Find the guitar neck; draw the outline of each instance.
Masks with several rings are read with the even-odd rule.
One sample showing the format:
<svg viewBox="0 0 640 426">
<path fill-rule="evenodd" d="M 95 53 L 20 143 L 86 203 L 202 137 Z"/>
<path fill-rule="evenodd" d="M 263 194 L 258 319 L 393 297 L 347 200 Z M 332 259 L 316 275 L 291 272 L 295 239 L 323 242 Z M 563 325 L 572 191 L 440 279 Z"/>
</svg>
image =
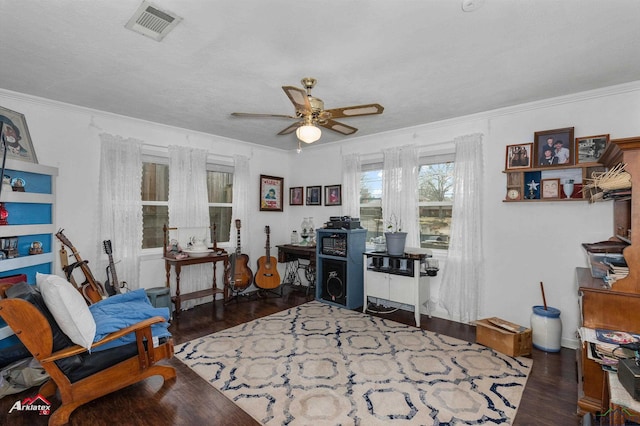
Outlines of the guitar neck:
<svg viewBox="0 0 640 426">
<path fill-rule="evenodd" d="M 241 236 L 239 228 L 237 231 L 237 236 L 236 251 L 236 255 L 240 255 L 241 253 Z"/>
<path fill-rule="evenodd" d="M 266 241 L 266 248 L 265 246 L 266 251 L 266 255 L 267 263 L 270 263 L 270 257 L 271 259 L 270 252 L 270 239 L 269 234 L 267 234 Z"/>
<path fill-rule="evenodd" d="M 119 280 L 118 280 L 112 254 L 108 254 L 109 264 L 109 268 L 111 272 L 111 277 L 113 282 L 112 284 L 115 289 L 119 289 Z"/>
</svg>

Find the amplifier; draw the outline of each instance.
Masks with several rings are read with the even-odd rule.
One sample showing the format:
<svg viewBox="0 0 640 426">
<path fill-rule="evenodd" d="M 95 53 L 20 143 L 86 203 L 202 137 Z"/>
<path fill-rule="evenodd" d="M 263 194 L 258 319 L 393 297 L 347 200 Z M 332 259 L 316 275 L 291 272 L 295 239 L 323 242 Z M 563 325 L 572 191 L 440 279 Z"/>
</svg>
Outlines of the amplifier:
<svg viewBox="0 0 640 426">
<path fill-rule="evenodd" d="M 346 257 L 347 251 L 347 240 L 345 234 L 334 234 L 334 235 L 322 237 L 321 243 L 322 245 L 321 252 L 326 255 L 339 256 Z"/>
<path fill-rule="evenodd" d="M 325 227 L 329 229 L 360 229 L 360 221 L 358 220 L 352 220 L 350 221 L 332 221 L 326 222 L 326 226 Z"/>
</svg>

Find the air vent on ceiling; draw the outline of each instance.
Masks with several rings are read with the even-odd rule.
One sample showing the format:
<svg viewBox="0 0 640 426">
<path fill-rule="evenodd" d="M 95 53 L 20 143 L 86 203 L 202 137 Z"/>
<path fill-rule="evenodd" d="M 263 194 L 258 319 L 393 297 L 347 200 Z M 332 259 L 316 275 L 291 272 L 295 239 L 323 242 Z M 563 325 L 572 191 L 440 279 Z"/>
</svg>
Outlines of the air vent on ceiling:
<svg viewBox="0 0 640 426">
<path fill-rule="evenodd" d="M 162 40 L 182 19 L 173 13 L 160 9 L 144 0 L 138 9 L 125 26 L 127 28 L 158 41 Z"/>
</svg>

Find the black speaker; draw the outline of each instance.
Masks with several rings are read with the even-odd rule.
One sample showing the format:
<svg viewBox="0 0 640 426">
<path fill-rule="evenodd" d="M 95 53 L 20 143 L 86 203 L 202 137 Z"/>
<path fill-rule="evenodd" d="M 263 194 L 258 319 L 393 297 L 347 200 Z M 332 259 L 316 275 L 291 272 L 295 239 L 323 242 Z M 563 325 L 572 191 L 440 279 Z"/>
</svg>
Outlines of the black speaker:
<svg viewBox="0 0 640 426">
<path fill-rule="evenodd" d="M 346 266 L 346 262 L 328 259 L 322 259 L 321 296 L 322 299 L 342 305 L 346 305 L 347 287 Z"/>
</svg>

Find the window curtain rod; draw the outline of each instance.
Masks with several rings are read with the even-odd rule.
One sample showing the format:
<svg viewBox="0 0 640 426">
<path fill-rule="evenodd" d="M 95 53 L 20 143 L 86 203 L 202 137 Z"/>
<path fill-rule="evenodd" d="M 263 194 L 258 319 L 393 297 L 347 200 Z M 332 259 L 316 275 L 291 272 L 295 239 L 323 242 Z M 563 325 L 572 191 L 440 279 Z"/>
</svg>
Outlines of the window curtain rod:
<svg viewBox="0 0 640 426">
<path fill-rule="evenodd" d="M 156 151 L 162 151 L 162 153 L 168 153 L 168 146 L 154 144 L 143 142 L 142 146 L 143 150 L 150 149 Z M 222 154 L 213 153 L 206 149 L 208 158 L 218 158 L 228 160 L 232 160 L 229 162 L 233 162 L 235 156 Z M 172 145 L 178 145 L 177 143 Z"/>
</svg>

